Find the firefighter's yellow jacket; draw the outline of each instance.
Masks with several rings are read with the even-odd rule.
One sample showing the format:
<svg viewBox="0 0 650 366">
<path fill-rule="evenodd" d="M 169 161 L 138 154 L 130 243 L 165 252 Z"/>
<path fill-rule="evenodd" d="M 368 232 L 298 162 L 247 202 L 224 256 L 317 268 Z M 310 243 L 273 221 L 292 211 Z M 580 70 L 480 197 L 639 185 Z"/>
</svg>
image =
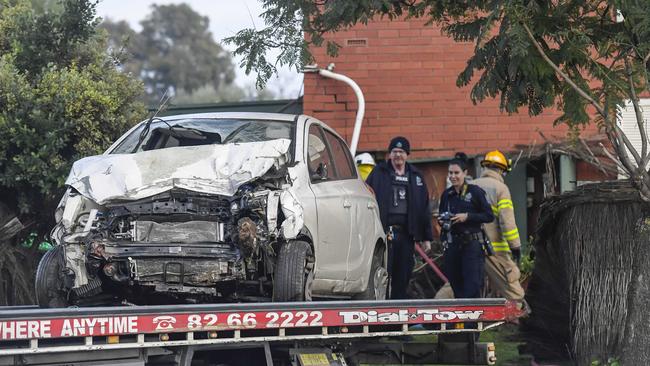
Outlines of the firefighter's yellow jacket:
<svg viewBox="0 0 650 366">
<path fill-rule="evenodd" d="M 485 191 L 487 195 L 487 199 L 491 206 L 495 217 L 494 221 L 485 225 L 486 232 L 492 243 L 495 252 L 510 252 L 510 248 L 520 248 L 521 242 L 515 220 L 514 210 L 510 192 L 508 188 L 505 184 L 502 176 L 496 171 L 489 169 L 485 169 L 482 173 L 480 178 L 473 180 L 472 183 L 477 185 Z"/>
</svg>

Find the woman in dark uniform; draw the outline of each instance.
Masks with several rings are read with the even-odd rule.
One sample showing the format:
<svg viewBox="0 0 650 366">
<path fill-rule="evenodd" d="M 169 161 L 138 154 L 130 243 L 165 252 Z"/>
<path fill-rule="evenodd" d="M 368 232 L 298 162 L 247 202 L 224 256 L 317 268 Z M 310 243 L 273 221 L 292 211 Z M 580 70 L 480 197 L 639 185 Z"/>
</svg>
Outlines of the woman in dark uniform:
<svg viewBox="0 0 650 366">
<path fill-rule="evenodd" d="M 445 273 L 453 290 L 455 298 L 480 298 L 484 272 L 484 255 L 483 243 L 485 239 L 482 232 L 481 225 L 493 221 L 494 217 L 484 191 L 480 187 L 464 182 L 467 171 L 466 160 L 457 154 L 457 157 L 450 161 L 448 169 L 448 176 L 452 185 L 443 192 L 440 201 L 439 211 L 443 216 L 446 212 L 450 218 L 446 226 L 444 220 L 439 219 L 443 228 L 441 235 L 441 241 L 445 244 L 444 261 Z"/>
</svg>

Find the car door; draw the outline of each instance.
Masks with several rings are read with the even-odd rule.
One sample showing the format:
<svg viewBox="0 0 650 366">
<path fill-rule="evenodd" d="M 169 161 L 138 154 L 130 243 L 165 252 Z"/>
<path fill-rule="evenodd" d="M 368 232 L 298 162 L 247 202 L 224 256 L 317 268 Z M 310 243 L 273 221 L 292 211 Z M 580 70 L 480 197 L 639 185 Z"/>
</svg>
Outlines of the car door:
<svg viewBox="0 0 650 366">
<path fill-rule="evenodd" d="M 370 257 L 373 251 L 375 238 L 377 209 L 376 202 L 372 194 L 363 181 L 359 178 L 349 149 L 343 140 L 325 128 L 324 133 L 328 144 L 331 149 L 339 180 L 343 183 L 344 199 L 350 206 L 347 211 L 350 227 L 349 248 L 347 258 L 348 265 L 346 279 L 350 282 L 358 282 L 368 276 Z"/>
<path fill-rule="evenodd" d="M 318 228 L 318 242 L 314 243 L 316 255 L 316 272 L 321 279 L 345 280 L 347 270 L 347 257 L 349 250 L 350 226 L 350 212 L 351 205 L 349 201 L 345 199 L 344 180 L 338 179 L 337 168 L 332 156 L 331 150 L 320 126 L 316 122 L 309 125 L 306 156 L 310 179 L 310 186 L 315 198 Z"/>
</svg>

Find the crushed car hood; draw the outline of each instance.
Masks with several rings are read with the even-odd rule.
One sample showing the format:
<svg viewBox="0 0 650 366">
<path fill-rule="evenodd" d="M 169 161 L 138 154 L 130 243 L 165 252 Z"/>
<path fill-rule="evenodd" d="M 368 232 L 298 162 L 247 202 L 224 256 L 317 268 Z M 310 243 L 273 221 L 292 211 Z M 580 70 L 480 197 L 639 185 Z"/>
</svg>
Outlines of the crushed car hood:
<svg viewBox="0 0 650 366">
<path fill-rule="evenodd" d="M 101 205 L 114 200 L 136 200 L 152 196 L 176 188 L 210 194 L 232 196 L 241 185 L 265 174 L 273 167 L 278 168 L 288 161 L 291 141 L 287 139 L 275 139 L 270 141 L 184 147 L 177 147 L 127 154 L 102 155 L 88 157 L 75 162 L 66 183 L 83 195 Z"/>
</svg>

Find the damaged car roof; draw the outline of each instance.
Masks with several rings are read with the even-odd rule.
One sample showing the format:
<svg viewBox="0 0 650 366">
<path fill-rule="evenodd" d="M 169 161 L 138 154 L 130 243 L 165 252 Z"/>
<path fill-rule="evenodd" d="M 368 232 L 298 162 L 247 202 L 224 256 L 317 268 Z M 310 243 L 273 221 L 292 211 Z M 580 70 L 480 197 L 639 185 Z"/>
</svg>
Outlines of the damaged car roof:
<svg viewBox="0 0 650 366">
<path fill-rule="evenodd" d="M 83 195 L 101 205 L 114 200 L 138 200 L 178 188 L 201 193 L 232 196 L 241 185 L 264 175 L 273 168 L 277 170 L 291 159 L 292 139 L 282 138 L 276 138 L 263 141 L 240 142 L 194 146 L 178 146 L 131 153 L 114 153 L 124 139 L 118 140 L 102 155 L 88 157 L 75 162 L 65 183 Z M 196 114 L 164 117 L 156 120 L 164 122 L 202 120 L 246 120 L 294 122 L 297 116 L 282 114 L 256 113 L 202 113 Z M 123 136 L 129 136 L 147 121 L 142 121 Z"/>
</svg>

